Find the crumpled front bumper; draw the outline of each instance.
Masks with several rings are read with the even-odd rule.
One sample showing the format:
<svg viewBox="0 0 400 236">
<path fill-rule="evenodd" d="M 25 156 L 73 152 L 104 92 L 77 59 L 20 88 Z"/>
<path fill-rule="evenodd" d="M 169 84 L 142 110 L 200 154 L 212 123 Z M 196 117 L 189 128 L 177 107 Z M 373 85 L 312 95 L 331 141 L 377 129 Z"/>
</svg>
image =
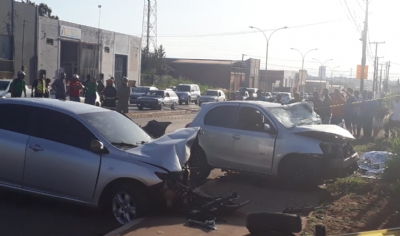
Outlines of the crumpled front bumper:
<svg viewBox="0 0 400 236">
<path fill-rule="evenodd" d="M 324 162 L 322 165 L 323 167 L 321 172 L 322 174 L 323 179 L 329 179 L 346 177 L 352 175 L 358 168 L 357 160 L 359 159 L 359 156 L 357 152 L 348 157 L 343 159 L 335 158 L 326 158 Z"/>
</svg>

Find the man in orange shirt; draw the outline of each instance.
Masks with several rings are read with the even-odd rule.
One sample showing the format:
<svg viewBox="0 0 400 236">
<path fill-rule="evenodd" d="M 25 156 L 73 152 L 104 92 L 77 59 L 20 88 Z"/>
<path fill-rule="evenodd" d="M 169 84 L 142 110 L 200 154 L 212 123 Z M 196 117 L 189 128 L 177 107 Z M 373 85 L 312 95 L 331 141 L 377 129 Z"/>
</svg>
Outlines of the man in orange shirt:
<svg viewBox="0 0 400 236">
<path fill-rule="evenodd" d="M 331 97 L 332 101 L 332 106 L 333 106 L 331 110 L 332 114 L 331 124 L 339 125 L 342 121 L 343 117 L 343 105 L 345 104 L 345 100 L 341 93 L 340 93 L 339 89 L 335 89 L 334 94 L 333 93 Z"/>
</svg>

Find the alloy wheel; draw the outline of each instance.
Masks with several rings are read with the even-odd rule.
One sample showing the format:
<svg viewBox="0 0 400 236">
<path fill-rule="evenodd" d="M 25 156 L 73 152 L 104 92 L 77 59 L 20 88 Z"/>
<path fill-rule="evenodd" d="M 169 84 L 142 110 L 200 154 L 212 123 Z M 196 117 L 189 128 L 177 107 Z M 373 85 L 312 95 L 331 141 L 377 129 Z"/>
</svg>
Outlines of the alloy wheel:
<svg viewBox="0 0 400 236">
<path fill-rule="evenodd" d="M 128 223 L 137 218 L 137 207 L 135 202 L 133 198 L 129 193 L 125 192 L 118 192 L 114 197 L 112 201 L 112 209 L 115 219 L 120 223 L 124 225 L 124 224 Z"/>
</svg>

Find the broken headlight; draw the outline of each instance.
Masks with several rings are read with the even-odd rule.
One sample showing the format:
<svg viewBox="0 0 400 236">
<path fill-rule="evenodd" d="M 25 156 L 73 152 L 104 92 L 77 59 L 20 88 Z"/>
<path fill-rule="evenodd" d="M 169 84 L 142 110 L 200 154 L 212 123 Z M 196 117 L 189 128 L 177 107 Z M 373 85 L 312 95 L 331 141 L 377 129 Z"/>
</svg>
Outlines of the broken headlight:
<svg viewBox="0 0 400 236">
<path fill-rule="evenodd" d="M 336 158 L 343 159 L 344 157 L 344 153 L 343 151 L 344 145 L 339 143 L 325 142 L 324 142 L 320 144 L 320 147 L 323 153 L 330 158 Z"/>
</svg>

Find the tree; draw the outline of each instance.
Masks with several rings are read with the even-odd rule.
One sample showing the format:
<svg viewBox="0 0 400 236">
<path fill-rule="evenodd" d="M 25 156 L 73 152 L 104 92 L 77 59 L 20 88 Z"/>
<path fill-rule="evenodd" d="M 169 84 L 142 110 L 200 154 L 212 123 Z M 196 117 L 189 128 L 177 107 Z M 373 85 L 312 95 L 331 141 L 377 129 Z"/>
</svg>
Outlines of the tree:
<svg viewBox="0 0 400 236">
<path fill-rule="evenodd" d="M 165 63 L 166 53 L 164 48 L 161 44 L 158 49 L 154 49 L 154 52 L 149 52 L 146 48 L 142 50 L 142 59 L 141 66 L 142 74 L 146 75 L 144 79 L 146 80 L 148 84 L 153 84 L 155 79 L 156 74 L 157 75 L 161 78 L 165 75 L 170 73 L 173 69 Z"/>
<path fill-rule="evenodd" d="M 38 12 L 39 16 L 47 17 L 49 18 L 58 20 L 59 18 L 58 16 L 52 15 L 52 10 L 47 4 L 41 3 L 38 5 L 34 2 L 30 0 L 22 0 L 22 4 L 23 3 L 31 5 L 39 7 L 38 8 Z"/>
</svg>

